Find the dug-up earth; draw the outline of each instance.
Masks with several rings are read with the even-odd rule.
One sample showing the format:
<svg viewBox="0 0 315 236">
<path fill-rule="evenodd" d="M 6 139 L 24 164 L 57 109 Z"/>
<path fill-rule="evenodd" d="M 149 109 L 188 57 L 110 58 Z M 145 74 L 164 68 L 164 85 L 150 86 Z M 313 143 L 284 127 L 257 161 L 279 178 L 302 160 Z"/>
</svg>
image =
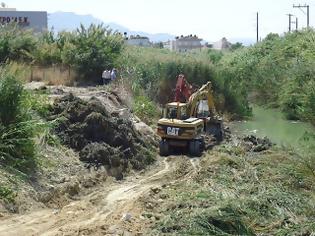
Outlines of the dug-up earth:
<svg viewBox="0 0 315 236">
<path fill-rule="evenodd" d="M 208 151 L 200 158 L 193 158 L 183 155 L 175 155 L 164 158 L 158 156 L 156 151 L 157 139 L 152 129 L 142 122 L 130 112 L 130 97 L 126 90 L 105 90 L 101 88 L 80 88 L 45 86 L 39 83 L 28 84 L 29 89 L 45 90 L 54 101 L 48 120 L 59 120 L 55 130 L 63 145 L 58 147 L 46 146 L 42 148 L 44 160 L 40 171 L 26 184 L 19 185 L 19 192 L 14 204 L 2 204 L 0 210 L 0 235 L 61 235 L 228 235 L 311 235 L 315 231 L 314 204 L 315 197 L 311 182 L 298 182 L 291 170 L 293 155 L 284 150 L 276 150 L 268 139 L 260 139 L 253 136 L 242 138 L 227 135 L 226 141 Z M 108 136 L 100 135 L 106 131 Z"/>
<path fill-rule="evenodd" d="M 160 188 L 162 183 L 166 184 L 171 180 L 172 172 L 176 161 L 171 158 L 164 160 L 153 166 L 144 173 L 140 173 L 127 177 L 124 181 L 120 182 L 111 181 L 111 183 L 105 182 L 99 185 L 88 194 L 78 198 L 59 208 L 48 208 L 21 215 L 15 216 L 2 217 L 0 224 L 0 235 L 139 235 L 144 234 L 144 229 L 146 229 L 146 224 L 152 223 L 150 219 L 144 218 L 142 210 L 137 201 L 140 197 L 150 192 Z"/>
<path fill-rule="evenodd" d="M 157 138 L 152 129 L 131 113 L 128 107 L 130 101 L 128 95 L 113 91 L 106 91 L 102 88 L 81 88 L 46 86 L 41 83 L 32 83 L 27 85 L 28 89 L 44 92 L 51 98 L 52 106 L 48 120 L 58 120 L 57 124 L 54 129 L 62 144 L 58 146 L 45 145 L 41 147 L 42 163 L 40 170 L 27 181 L 17 180 L 17 195 L 12 203 L 2 202 L 0 217 L 0 235 L 145 235 L 153 220 L 145 216 L 142 204 L 139 199 L 152 193 L 157 194 L 161 188 L 166 186 L 173 181 L 175 168 L 179 159 L 175 157 L 161 158 L 156 154 Z M 10 179 L 9 173 L 2 173 L 5 178 Z"/>
<path fill-rule="evenodd" d="M 80 228 L 75 229 L 84 219 L 75 219 L 71 212 L 78 216 L 84 216 L 92 222 L 94 212 L 96 221 L 103 220 L 113 213 L 118 202 L 124 199 L 132 199 L 139 194 L 153 186 L 156 179 L 163 173 L 168 171 L 168 165 L 156 161 L 156 152 L 157 138 L 152 129 L 133 115 L 129 108 L 131 101 L 127 91 L 120 89 L 107 89 L 103 87 L 78 88 L 59 86 L 46 86 L 41 82 L 27 84 L 25 88 L 47 94 L 52 104 L 47 120 L 53 123 L 54 135 L 58 136 L 61 143 L 52 145 L 46 139 L 52 138 L 45 134 L 38 140 L 40 164 L 36 171 L 28 178 L 8 170 L 0 168 L 1 186 L 10 186 L 14 191 L 7 201 L 0 200 L 0 235 L 63 235 L 69 231 L 68 235 L 74 235 Z M 144 169 L 149 165 L 155 170 L 144 173 Z M 73 225 L 67 223 L 68 219 L 73 219 Z M 85 208 L 92 212 L 81 212 Z M 63 210 L 66 214 L 62 217 Z M 124 179 L 122 183 L 117 181 Z"/>
</svg>

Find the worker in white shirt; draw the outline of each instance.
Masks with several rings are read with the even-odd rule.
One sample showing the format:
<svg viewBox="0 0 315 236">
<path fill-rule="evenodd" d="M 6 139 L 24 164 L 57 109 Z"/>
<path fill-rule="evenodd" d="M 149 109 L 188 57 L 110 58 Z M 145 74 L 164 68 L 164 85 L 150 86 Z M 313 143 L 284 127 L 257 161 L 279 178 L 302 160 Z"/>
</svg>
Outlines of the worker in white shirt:
<svg viewBox="0 0 315 236">
<path fill-rule="evenodd" d="M 117 76 L 117 70 L 114 68 L 113 68 L 110 75 L 111 75 L 111 81 L 112 81 L 116 80 Z"/>
<path fill-rule="evenodd" d="M 111 80 L 111 72 L 108 70 L 104 70 L 102 74 L 102 81 L 104 85 L 108 84 Z"/>
</svg>

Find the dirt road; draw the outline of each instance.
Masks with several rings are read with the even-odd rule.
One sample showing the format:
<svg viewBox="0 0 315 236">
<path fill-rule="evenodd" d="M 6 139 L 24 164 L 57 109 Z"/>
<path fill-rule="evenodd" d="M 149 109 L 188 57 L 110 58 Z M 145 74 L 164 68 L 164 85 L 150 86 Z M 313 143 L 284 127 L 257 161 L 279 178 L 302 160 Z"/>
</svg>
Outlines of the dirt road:
<svg viewBox="0 0 315 236">
<path fill-rule="evenodd" d="M 14 236 L 19 235 L 27 236 L 32 235 L 96 235 L 117 234 L 118 230 L 117 227 L 121 222 L 135 220 L 135 232 L 129 234 L 133 236 L 136 232 L 141 234 L 141 227 L 137 227 L 137 219 L 140 215 L 135 206 L 138 198 L 143 194 L 153 188 L 158 187 L 170 180 L 167 175 L 170 175 L 175 165 L 176 158 L 170 157 L 164 159 L 159 159 L 157 167 L 142 175 L 131 176 L 122 182 L 117 182 L 109 186 L 102 186 L 93 192 L 77 201 L 71 203 L 60 209 L 47 209 L 24 215 L 15 216 L 4 219 L 0 221 L 0 235 Z"/>
</svg>

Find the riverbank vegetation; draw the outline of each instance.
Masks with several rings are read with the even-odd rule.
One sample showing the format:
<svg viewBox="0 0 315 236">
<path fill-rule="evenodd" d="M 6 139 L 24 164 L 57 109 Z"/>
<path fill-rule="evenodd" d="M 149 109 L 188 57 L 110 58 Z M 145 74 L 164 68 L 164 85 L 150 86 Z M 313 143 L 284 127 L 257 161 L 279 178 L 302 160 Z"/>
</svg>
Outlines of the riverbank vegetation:
<svg viewBox="0 0 315 236">
<path fill-rule="evenodd" d="M 133 90 L 137 92 L 142 91 L 153 100 L 158 103 L 163 104 L 173 99 L 177 75 L 183 73 L 186 77 L 189 83 L 196 87 L 199 87 L 208 81 L 211 81 L 213 90 L 216 107 L 220 112 L 228 112 L 233 114 L 237 117 L 242 117 L 249 116 L 251 111 L 248 104 L 245 87 L 240 84 L 235 80 L 225 80 L 218 76 L 216 67 L 211 63 L 209 55 L 206 51 L 190 53 L 187 54 L 172 52 L 166 49 L 131 47 L 126 47 L 120 59 L 121 71 L 123 77 L 131 79 Z"/>
<path fill-rule="evenodd" d="M 42 137 L 49 132 L 49 125 L 38 117 L 40 113 L 45 113 L 47 107 L 38 95 L 36 98 L 23 88 L 22 84 L 18 78 L 18 75 L 11 72 L 6 67 L 2 66 L 0 69 L 0 151 L 0 170 L 18 177 L 22 179 L 28 179 L 37 168 L 39 163 L 38 156 L 38 145 L 36 142 L 36 138 Z M 14 184 L 4 183 L 5 179 L 1 179 L 0 184 L 0 198 L 10 202 L 14 201 L 15 193 L 11 188 Z"/>
<path fill-rule="evenodd" d="M 29 31 L 20 31 L 16 26 L 2 26 L 0 34 L 0 62 L 16 62 L 29 71 L 29 68 L 23 65 L 47 67 L 46 73 L 55 73 L 52 71 L 48 71 L 51 66 L 69 67 L 76 72 L 76 80 L 88 84 L 99 84 L 102 71 L 106 68 L 118 67 L 121 76 L 132 81 L 132 88 L 136 95 L 143 96 L 148 96 L 154 101 L 162 104 L 172 99 L 173 89 L 176 82 L 176 76 L 180 73 L 184 73 L 190 82 L 196 86 L 200 86 L 209 80 L 212 82 L 217 108 L 222 112 L 227 112 L 232 113 L 238 117 L 243 117 L 250 114 L 245 91 L 235 80 L 223 81 L 220 77 L 216 76 L 216 72 L 215 68 L 211 62 L 207 53 L 182 54 L 169 51 L 165 49 L 151 48 L 140 48 L 124 46 L 122 36 L 118 33 L 111 30 L 101 25 L 92 25 L 87 28 L 82 26 L 75 31 L 71 32 L 61 32 L 55 35 L 51 32 L 47 32 L 41 35 L 34 35 Z M 70 80 L 70 70 L 65 78 Z M 36 77 L 32 70 L 30 78 Z M 64 84 L 70 84 L 69 81 L 64 81 Z M 41 69 L 40 74 L 46 74 Z"/>
<path fill-rule="evenodd" d="M 17 80 L 15 76 L 9 73 L 5 68 L 0 68 L 0 95 L 1 93 L 0 102 L 0 143 L 0 164 L 3 165 L 9 166 L 19 171 L 27 173 L 36 168 L 36 156 L 34 138 L 39 132 L 41 125 L 40 121 L 36 119 L 32 113 L 35 111 L 33 99 L 23 88 L 22 84 Z"/>
<path fill-rule="evenodd" d="M 270 34 L 262 41 L 250 47 L 240 49 L 230 53 L 225 53 L 216 64 L 218 76 L 224 81 L 235 80 L 247 88 L 247 93 L 251 95 L 250 99 L 254 102 L 261 104 L 279 108 L 285 113 L 288 119 L 298 119 L 308 121 L 315 125 L 315 33 L 313 29 L 287 33 L 281 37 L 276 34 Z"/>
<path fill-rule="evenodd" d="M 190 83 L 199 86 L 209 80 L 212 82 L 216 105 L 219 111 L 232 113 L 237 117 L 245 117 L 250 115 L 248 100 L 254 102 L 279 108 L 285 113 L 288 119 L 299 119 L 309 121 L 315 125 L 315 81 L 314 77 L 315 59 L 314 55 L 315 47 L 315 33 L 313 29 L 290 33 L 281 36 L 274 34 L 269 34 L 264 40 L 250 47 L 241 47 L 225 52 L 210 50 L 195 51 L 191 53 L 181 53 L 171 52 L 167 49 L 132 47 L 124 46 L 122 35 L 101 25 L 92 25 L 87 28 L 82 26 L 72 32 L 62 32 L 55 34 L 48 32 L 41 35 L 34 35 L 29 31 L 22 31 L 13 25 L 9 26 L 1 26 L 0 39 L 0 63 L 15 61 L 27 68 L 24 64 L 36 66 L 53 66 L 68 67 L 75 71 L 76 80 L 86 83 L 100 83 L 100 76 L 103 69 L 108 68 L 118 67 L 121 77 L 131 80 L 132 88 L 136 95 L 147 96 L 156 102 L 163 104 L 171 99 L 176 80 L 176 76 L 180 73 L 184 73 Z M 71 84 L 68 80 L 63 84 Z M 64 78 L 70 80 L 70 75 Z"/>
<path fill-rule="evenodd" d="M 187 175 L 190 171 L 191 165 L 184 159 L 175 172 L 179 180 L 166 186 L 161 192 L 159 196 L 163 198 L 151 215 L 155 216 L 159 219 L 152 228 L 155 232 L 151 235 L 167 234 L 176 235 L 310 235 L 315 231 L 314 180 L 314 172 L 310 175 L 309 163 L 292 152 L 275 148 L 266 152 L 258 153 L 247 152 L 240 146 L 225 145 L 210 151 L 200 162 L 194 174 Z"/>
</svg>

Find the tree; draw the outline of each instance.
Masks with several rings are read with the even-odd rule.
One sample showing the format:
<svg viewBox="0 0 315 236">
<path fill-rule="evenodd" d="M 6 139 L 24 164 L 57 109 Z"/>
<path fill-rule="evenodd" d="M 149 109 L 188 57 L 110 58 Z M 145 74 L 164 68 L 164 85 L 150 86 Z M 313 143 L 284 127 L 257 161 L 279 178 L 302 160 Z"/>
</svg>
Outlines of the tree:
<svg viewBox="0 0 315 236">
<path fill-rule="evenodd" d="M 160 49 L 164 48 L 164 46 L 162 42 L 156 42 L 158 43 L 154 43 L 153 46 L 155 48 L 160 48 Z"/>
<path fill-rule="evenodd" d="M 107 28 L 102 25 L 95 25 L 93 24 L 86 28 L 82 25 L 78 28 L 76 32 L 64 34 L 62 36 L 58 41 L 62 44 L 61 55 L 63 63 L 74 67 L 83 78 L 97 79 L 105 68 L 110 68 L 114 67 L 115 62 L 119 55 L 124 44 L 124 40 L 122 36 L 115 32 L 113 34 L 112 30 Z"/>
<path fill-rule="evenodd" d="M 233 51 L 238 50 L 236 49 L 243 48 L 244 47 L 242 43 L 238 42 L 236 42 L 236 43 L 231 45 L 230 50 Z"/>
</svg>

